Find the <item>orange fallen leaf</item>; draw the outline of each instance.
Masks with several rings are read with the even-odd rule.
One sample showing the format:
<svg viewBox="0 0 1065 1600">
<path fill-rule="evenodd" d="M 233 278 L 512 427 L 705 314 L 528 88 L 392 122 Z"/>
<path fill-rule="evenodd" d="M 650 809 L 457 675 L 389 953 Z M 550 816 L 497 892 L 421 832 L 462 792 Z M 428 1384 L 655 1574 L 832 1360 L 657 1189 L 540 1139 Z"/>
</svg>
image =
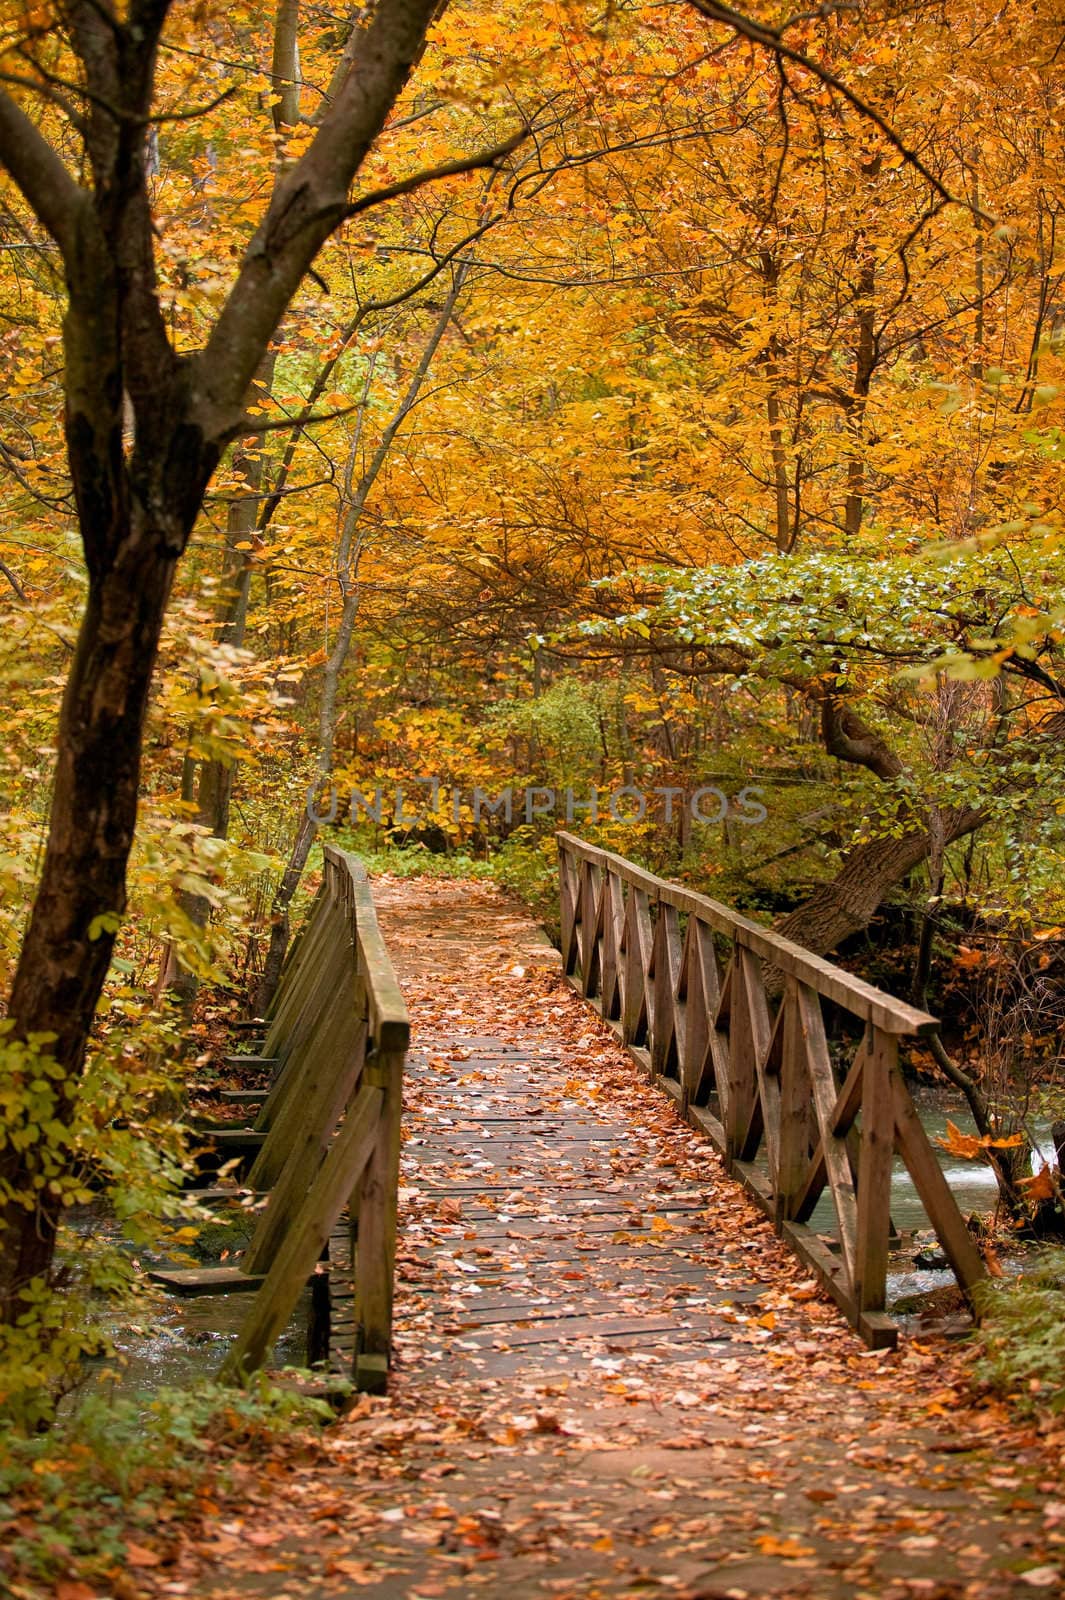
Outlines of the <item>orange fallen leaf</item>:
<svg viewBox="0 0 1065 1600">
<path fill-rule="evenodd" d="M 158 1566 L 162 1564 L 162 1558 L 155 1552 L 131 1541 L 127 1541 L 126 1546 L 127 1560 L 132 1567 L 147 1568 Z"/>
<path fill-rule="evenodd" d="M 802 1544 L 798 1540 L 788 1537 L 782 1538 L 769 1534 L 757 1536 L 754 1542 L 765 1555 L 790 1559 L 797 1559 L 814 1554 L 813 1548 Z"/>
</svg>

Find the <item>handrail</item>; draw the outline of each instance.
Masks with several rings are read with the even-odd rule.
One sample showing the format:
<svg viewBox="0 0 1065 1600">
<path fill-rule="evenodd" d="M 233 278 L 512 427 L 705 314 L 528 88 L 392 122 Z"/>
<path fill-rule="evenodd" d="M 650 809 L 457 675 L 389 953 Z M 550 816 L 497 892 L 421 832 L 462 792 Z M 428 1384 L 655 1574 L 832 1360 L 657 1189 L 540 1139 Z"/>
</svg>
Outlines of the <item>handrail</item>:
<svg viewBox="0 0 1065 1600">
<path fill-rule="evenodd" d="M 241 1381 L 265 1361 L 347 1208 L 350 1225 L 341 1260 L 331 1260 L 331 1273 L 351 1271 L 354 1291 L 353 1375 L 357 1389 L 384 1392 L 390 1361 L 403 1070 L 410 1034 L 408 1012 L 378 924 L 367 873 L 358 858 L 326 844 L 322 886 L 283 971 L 265 1049 L 279 1069 L 256 1126 L 264 1140 L 247 1179 L 251 1187 L 270 1194 L 241 1267 L 248 1287 L 259 1286 L 254 1304 L 221 1372 L 225 1379 Z"/>
<path fill-rule="evenodd" d="M 406 1050 L 409 1044 L 410 1030 L 408 1011 L 379 927 L 367 871 L 358 857 L 326 844 L 323 848 L 326 890 L 342 904 L 348 917 L 350 932 L 358 947 L 357 968 L 362 973 L 367 992 L 370 1036 L 374 1047 L 386 1051 Z"/>
<path fill-rule="evenodd" d="M 611 852 L 592 845 L 562 830 L 557 835 L 560 847 L 582 860 L 608 865 L 628 882 L 643 889 L 653 903 L 666 903 L 681 912 L 695 915 L 716 931 L 731 937 L 784 972 L 808 984 L 856 1016 L 888 1032 L 900 1034 L 926 1034 L 938 1031 L 938 1019 L 880 990 L 812 952 L 705 895 L 660 878 Z"/>
<path fill-rule="evenodd" d="M 899 1039 L 935 1031 L 937 1020 L 705 896 L 660 878 L 624 858 L 567 832 L 558 832 L 563 971 L 580 994 L 596 1008 L 652 1079 L 671 1094 L 688 1120 L 711 1138 L 729 1171 L 742 1180 L 792 1249 L 811 1267 L 867 1342 L 878 1348 L 895 1344 L 898 1329 L 885 1312 L 893 1156 L 901 1155 L 965 1295 L 987 1274 L 909 1096 L 898 1066 Z M 862 1040 L 841 1078 L 833 1065 L 822 1007 L 828 999 L 862 1024 Z M 810 1220 L 823 1194 L 835 1213 L 836 1247 L 827 1245 Z M 724 965 L 714 936 L 730 945 Z"/>
</svg>

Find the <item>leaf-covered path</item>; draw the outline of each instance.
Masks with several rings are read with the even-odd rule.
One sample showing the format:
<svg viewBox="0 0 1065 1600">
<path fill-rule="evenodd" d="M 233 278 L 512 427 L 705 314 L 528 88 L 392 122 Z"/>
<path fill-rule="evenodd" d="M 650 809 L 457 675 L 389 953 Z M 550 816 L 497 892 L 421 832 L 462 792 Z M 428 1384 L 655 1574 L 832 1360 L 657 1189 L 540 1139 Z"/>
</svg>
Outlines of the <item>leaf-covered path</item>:
<svg viewBox="0 0 1065 1600">
<path fill-rule="evenodd" d="M 449 1595 L 591 1597 L 620 1595 L 874 1597 L 995 1597 L 1059 1591 L 1065 1566 L 1065 1499 L 1060 1470 L 1065 1431 L 1040 1437 L 968 1398 L 951 1349 L 905 1342 L 899 1353 L 869 1354 L 719 1166 L 708 1144 L 686 1128 L 562 979 L 531 921 L 483 884 L 418 880 L 376 886 L 383 928 L 410 1003 L 415 1031 L 403 1171 L 397 1365 L 388 1399 L 363 1399 L 311 1460 L 261 1462 L 243 1475 L 242 1500 L 227 1503 L 163 1571 L 139 1574 L 154 1593 L 178 1595 L 432 1597 Z"/>
</svg>

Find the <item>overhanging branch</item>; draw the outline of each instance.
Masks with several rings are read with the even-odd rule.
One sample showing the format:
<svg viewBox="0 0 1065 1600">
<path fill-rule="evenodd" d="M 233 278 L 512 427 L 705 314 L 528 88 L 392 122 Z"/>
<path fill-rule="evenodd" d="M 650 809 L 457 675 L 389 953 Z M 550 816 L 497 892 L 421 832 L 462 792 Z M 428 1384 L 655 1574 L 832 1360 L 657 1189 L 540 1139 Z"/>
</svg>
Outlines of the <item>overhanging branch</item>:
<svg viewBox="0 0 1065 1600">
<path fill-rule="evenodd" d="M 0 162 L 8 172 L 41 224 L 60 248 L 68 267 L 73 265 L 80 220 L 89 208 L 89 195 L 77 183 L 59 156 L 13 99 L 0 89 Z"/>
<path fill-rule="evenodd" d="M 745 14 L 718 0 L 687 0 L 701 15 L 730 29 L 738 35 L 768 50 L 779 60 L 787 61 L 805 70 L 837 94 L 862 116 L 877 126 L 887 141 L 909 166 L 919 173 L 944 203 L 963 207 L 984 223 L 993 225 L 995 220 L 969 200 L 955 195 L 904 140 L 887 118 L 826 66 L 787 44 L 784 38 L 784 27 L 775 28 Z"/>
</svg>

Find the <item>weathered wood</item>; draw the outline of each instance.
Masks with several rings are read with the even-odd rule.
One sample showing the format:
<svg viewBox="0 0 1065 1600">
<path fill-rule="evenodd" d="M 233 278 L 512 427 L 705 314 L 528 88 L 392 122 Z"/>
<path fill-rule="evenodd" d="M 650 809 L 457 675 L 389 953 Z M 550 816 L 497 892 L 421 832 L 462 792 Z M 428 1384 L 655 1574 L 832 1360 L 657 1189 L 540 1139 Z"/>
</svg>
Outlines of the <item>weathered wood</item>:
<svg viewBox="0 0 1065 1600">
<path fill-rule="evenodd" d="M 685 1004 L 678 996 L 682 949 L 678 915 L 674 908 L 666 904 L 660 904 L 652 946 L 653 1008 L 654 1026 L 650 1046 L 653 1072 L 660 1075 L 680 1077 L 680 1056 L 678 1046 L 678 1034 L 682 1039 L 685 1020 Z"/>
<path fill-rule="evenodd" d="M 360 1092 L 259 1289 L 251 1313 L 222 1366 L 221 1380 L 238 1383 L 260 1368 L 292 1314 L 298 1298 L 354 1186 L 374 1150 L 383 1095 L 381 1089 L 364 1084 Z"/>
<path fill-rule="evenodd" d="M 402 1103 L 403 1054 L 399 1052 L 378 1052 L 367 1065 L 366 1076 L 382 1097 L 379 1134 L 351 1207 L 358 1224 L 355 1245 L 355 1317 L 356 1339 L 354 1374 L 356 1387 L 374 1393 L 382 1393 L 390 1363 Z"/>
<path fill-rule="evenodd" d="M 777 1036 L 781 1042 L 779 1093 L 779 1133 L 776 1178 L 775 1220 L 779 1223 L 795 1216 L 795 1204 L 802 1190 L 809 1162 L 811 1146 L 816 1143 L 816 1118 L 813 1110 L 812 1087 L 807 1066 L 807 1044 L 800 1007 L 797 980 L 788 976 L 780 1014 L 777 1021 Z"/>
<path fill-rule="evenodd" d="M 818 1272 L 853 1325 L 876 1348 L 893 1344 L 896 1330 L 884 1313 L 893 1152 L 897 1143 L 931 1212 L 960 1282 L 967 1290 L 985 1272 L 897 1074 L 898 1037 L 932 1031 L 934 1019 L 719 905 L 564 832 L 558 835 L 565 952 L 569 981 L 608 1022 L 634 1059 L 670 1094 L 689 1121 L 712 1138 L 730 1172 L 742 1181 L 788 1242 Z M 862 1042 L 840 1087 L 832 1065 L 821 1012 L 827 998 L 863 1026 Z M 805 1224 L 826 1187 L 831 1194 L 839 1232 L 839 1255 L 833 1254 Z M 784 974 L 784 999 L 771 1020 L 764 982 L 765 964 Z M 714 935 L 730 940 L 732 954 L 722 978 Z M 682 946 L 679 933 L 680 914 L 689 916 Z"/>
<path fill-rule="evenodd" d="M 578 950 L 584 997 L 594 997 L 600 993 L 601 963 L 600 950 L 601 918 L 600 893 L 603 875 L 595 864 L 587 862 L 582 865 L 580 880 L 580 909 Z"/>
<path fill-rule="evenodd" d="M 176 1294 L 189 1297 L 237 1292 L 255 1292 L 263 1282 L 263 1276 L 246 1273 L 240 1266 L 218 1266 L 192 1269 L 151 1269 L 147 1274 L 150 1281 L 157 1283 Z"/>
<path fill-rule="evenodd" d="M 623 975 L 621 961 L 621 951 L 624 920 L 624 896 L 622 880 L 616 874 L 608 870 L 604 876 L 601 902 L 603 933 L 601 966 L 602 976 L 602 1015 L 609 1020 L 616 1020 L 622 1016 Z"/>
<path fill-rule="evenodd" d="M 622 1019 L 622 1035 L 627 1045 L 638 1047 L 645 1043 L 651 1022 L 647 983 L 647 975 L 650 958 L 652 932 L 647 897 L 641 889 L 631 886 L 627 901 L 623 935 L 624 953 L 624 985 Z"/>
<path fill-rule="evenodd" d="M 896 1072 L 892 1080 L 895 1125 L 899 1152 L 911 1176 L 925 1210 L 962 1289 L 970 1297 L 974 1286 L 986 1276 L 986 1268 L 974 1241 L 959 1212 L 952 1193 L 900 1074 Z"/>
<path fill-rule="evenodd" d="M 248 1181 L 251 1187 L 270 1192 L 239 1276 L 243 1286 L 260 1286 L 254 1305 L 222 1372 L 226 1380 L 239 1381 L 261 1365 L 292 1311 L 303 1285 L 314 1277 L 321 1252 L 345 1207 L 362 1204 L 364 1186 L 370 1191 L 369 1220 L 363 1215 L 361 1269 L 372 1297 L 367 1319 L 374 1349 L 388 1349 L 391 1335 L 391 1285 L 394 1268 L 400 1089 L 403 1061 L 410 1037 L 407 1013 L 377 922 L 365 870 L 355 858 L 326 845 L 324 882 L 281 980 L 265 1049 L 282 1067 L 263 1103 L 256 1134 L 241 1136 L 261 1146 Z M 317 1346 L 328 1327 L 319 1294 L 311 1332 Z M 366 1367 L 366 1382 L 380 1383 L 373 1358 Z M 368 1166 L 374 1174 L 373 1185 L 360 1181 Z M 387 1081 L 380 1079 L 381 1062 L 388 1063 Z"/>
<path fill-rule="evenodd" d="M 366 1006 L 361 986 L 348 970 L 321 1004 L 318 1026 L 313 1031 L 298 1065 L 294 1061 L 291 1068 L 297 1075 L 297 1086 L 287 1112 L 277 1115 L 257 1159 L 248 1174 L 249 1185 L 270 1190 L 277 1184 L 294 1150 L 303 1143 L 315 1145 L 324 1153 L 361 1065 L 366 1033 Z"/>
<path fill-rule="evenodd" d="M 266 1135 L 254 1129 L 228 1126 L 216 1126 L 205 1131 L 204 1135 L 216 1149 L 230 1157 L 236 1154 L 249 1154 L 260 1150 L 266 1139 Z"/>
<path fill-rule="evenodd" d="M 267 1272 L 324 1159 L 333 1133 L 350 1100 L 361 1073 L 365 1057 L 366 1023 L 361 1018 L 352 1033 L 337 1037 L 333 1051 L 323 1057 L 322 1088 L 300 1126 L 294 1126 L 287 1155 L 245 1257 L 246 1270 L 253 1272 Z M 282 1132 L 280 1123 L 274 1132 Z"/>
<path fill-rule="evenodd" d="M 745 946 L 781 970 L 800 979 L 857 1016 L 887 1032 L 927 1034 L 938 1029 L 936 1018 L 888 995 L 768 929 L 757 924 L 708 897 L 670 883 L 612 853 L 590 845 L 568 832 L 559 832 L 559 848 L 579 861 L 590 860 L 612 869 L 631 886 L 642 891 L 649 903 L 667 902 L 681 912 L 696 915 L 709 926 L 731 938 L 741 935 Z"/>
<path fill-rule="evenodd" d="M 860 1165 L 858 1175 L 857 1214 L 857 1243 L 853 1292 L 859 1311 L 880 1311 L 885 1307 L 890 1225 L 891 1178 L 894 1150 L 894 1102 L 891 1077 L 897 1072 L 897 1039 L 873 1027 L 866 1039 L 861 1115 L 862 1123 Z"/>
</svg>

